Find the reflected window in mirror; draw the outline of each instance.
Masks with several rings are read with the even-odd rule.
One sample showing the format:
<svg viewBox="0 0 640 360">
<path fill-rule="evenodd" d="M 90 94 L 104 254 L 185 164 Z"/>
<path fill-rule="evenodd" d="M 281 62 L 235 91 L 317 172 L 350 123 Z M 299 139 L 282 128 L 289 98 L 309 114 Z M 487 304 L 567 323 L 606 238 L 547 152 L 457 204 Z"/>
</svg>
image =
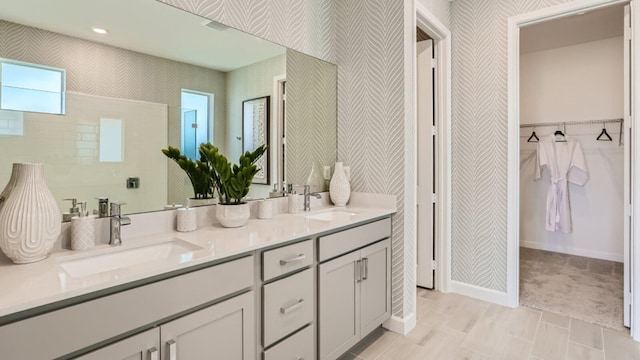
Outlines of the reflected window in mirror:
<svg viewBox="0 0 640 360">
<path fill-rule="evenodd" d="M 214 116 L 214 94 L 196 91 L 192 90 L 182 89 L 181 94 L 181 103 L 182 138 L 182 151 L 189 159 L 199 159 L 198 148 L 201 143 L 213 142 Z"/>
<path fill-rule="evenodd" d="M 0 109 L 6 110 L 25 111 L 56 114 L 65 114 L 65 70 L 42 65 L 6 59 L 0 59 Z"/>
</svg>

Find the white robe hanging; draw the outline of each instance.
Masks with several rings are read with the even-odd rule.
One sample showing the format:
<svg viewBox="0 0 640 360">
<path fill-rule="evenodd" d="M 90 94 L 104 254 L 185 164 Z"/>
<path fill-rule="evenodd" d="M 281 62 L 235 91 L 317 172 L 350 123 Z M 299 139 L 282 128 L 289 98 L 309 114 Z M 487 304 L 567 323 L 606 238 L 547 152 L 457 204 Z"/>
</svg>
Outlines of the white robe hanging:
<svg viewBox="0 0 640 360">
<path fill-rule="evenodd" d="M 549 231 L 568 233 L 572 232 L 571 215 L 568 189 L 568 182 L 581 186 L 585 184 L 589 176 L 582 148 L 578 142 L 567 137 L 565 142 L 555 142 L 555 136 L 551 136 L 540 141 L 537 148 L 537 162 L 535 172 L 535 180 L 540 179 L 542 169 L 546 166 L 549 172 L 551 182 L 547 192 L 545 228 Z"/>
</svg>

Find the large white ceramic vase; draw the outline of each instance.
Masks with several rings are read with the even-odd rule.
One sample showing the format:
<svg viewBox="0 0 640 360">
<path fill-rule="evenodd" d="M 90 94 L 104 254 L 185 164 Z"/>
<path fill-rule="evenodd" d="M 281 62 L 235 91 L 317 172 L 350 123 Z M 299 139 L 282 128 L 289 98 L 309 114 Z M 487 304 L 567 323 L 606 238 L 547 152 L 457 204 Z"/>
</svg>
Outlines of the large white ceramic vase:
<svg viewBox="0 0 640 360">
<path fill-rule="evenodd" d="M 30 263 L 42 260 L 48 256 L 61 232 L 61 224 L 62 216 L 55 199 L 45 183 L 42 164 L 25 164 L 15 163 L 9 182 L 0 196 L 0 249 L 15 263 Z"/>
<path fill-rule="evenodd" d="M 350 184 L 345 172 L 342 162 L 336 162 L 334 172 L 330 182 L 330 187 L 329 191 L 331 200 L 335 206 L 346 206 L 349 200 L 351 192 Z"/>
<path fill-rule="evenodd" d="M 244 226 L 248 220 L 250 216 L 250 208 L 248 203 L 244 203 L 235 205 L 230 205 L 216 204 L 216 218 L 220 224 L 224 227 L 229 228 L 235 228 Z"/>
</svg>

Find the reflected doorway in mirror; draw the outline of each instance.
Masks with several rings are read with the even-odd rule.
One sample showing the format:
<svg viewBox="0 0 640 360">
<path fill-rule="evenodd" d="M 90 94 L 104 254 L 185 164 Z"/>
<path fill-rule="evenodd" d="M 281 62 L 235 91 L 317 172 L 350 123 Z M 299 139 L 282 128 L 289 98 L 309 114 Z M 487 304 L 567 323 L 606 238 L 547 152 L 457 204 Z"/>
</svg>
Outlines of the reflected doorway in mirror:
<svg viewBox="0 0 640 360">
<path fill-rule="evenodd" d="M 242 142 L 243 148 L 242 152 L 253 151 L 265 143 L 267 146 L 267 153 L 258 160 L 257 164 L 260 170 L 254 177 L 253 183 L 260 184 L 270 184 L 270 152 L 269 148 L 270 142 L 270 131 L 269 127 L 270 121 L 270 96 L 256 98 L 243 101 L 242 106 L 242 131 L 243 135 Z"/>
</svg>

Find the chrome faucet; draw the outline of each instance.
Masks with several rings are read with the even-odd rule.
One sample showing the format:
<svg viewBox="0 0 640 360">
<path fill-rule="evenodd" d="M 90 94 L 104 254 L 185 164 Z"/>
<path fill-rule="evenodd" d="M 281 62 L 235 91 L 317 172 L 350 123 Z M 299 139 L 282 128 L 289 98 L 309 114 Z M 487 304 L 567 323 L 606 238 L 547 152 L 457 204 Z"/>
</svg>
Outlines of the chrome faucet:
<svg viewBox="0 0 640 360">
<path fill-rule="evenodd" d="M 321 195 L 318 193 L 311 193 L 310 190 L 310 185 L 304 185 L 304 211 L 310 211 L 310 196 L 313 196 L 318 199 L 321 199 Z"/>
<path fill-rule="evenodd" d="M 127 216 L 121 216 L 121 206 L 127 204 L 125 203 L 112 202 L 110 206 L 110 213 L 111 217 L 110 224 L 110 240 L 109 244 L 112 245 L 117 246 L 122 244 L 121 233 L 121 226 L 127 225 L 131 224 L 131 219 Z"/>
</svg>

